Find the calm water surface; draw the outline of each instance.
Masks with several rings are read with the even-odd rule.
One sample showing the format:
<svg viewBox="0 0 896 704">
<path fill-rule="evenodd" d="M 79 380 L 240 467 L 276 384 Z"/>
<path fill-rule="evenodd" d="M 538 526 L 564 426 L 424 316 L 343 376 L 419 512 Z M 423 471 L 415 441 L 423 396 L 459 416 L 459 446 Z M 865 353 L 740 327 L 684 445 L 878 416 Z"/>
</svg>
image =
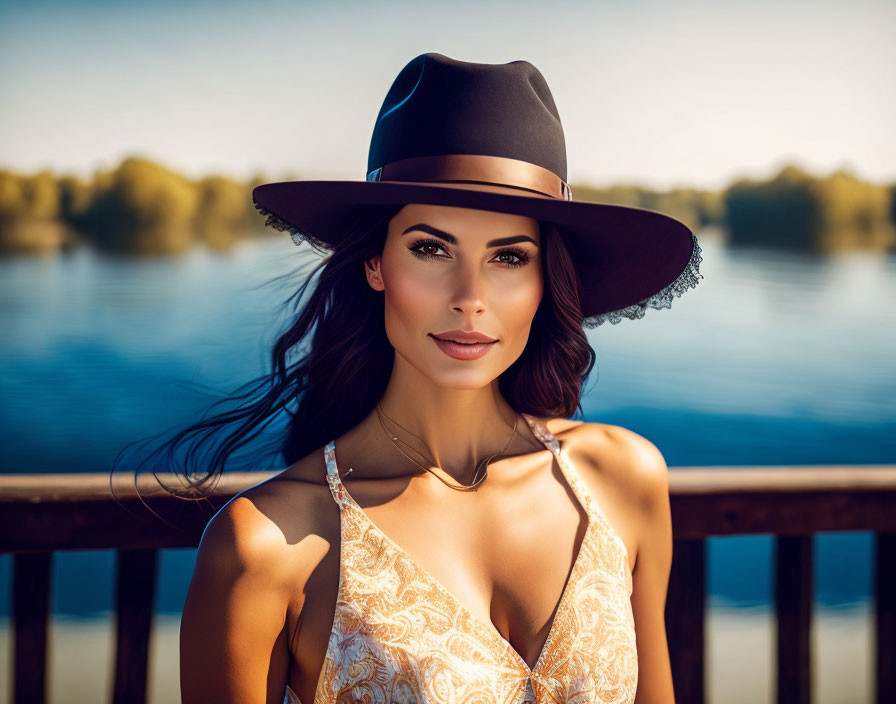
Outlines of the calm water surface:
<svg viewBox="0 0 896 704">
<path fill-rule="evenodd" d="M 623 425 L 647 437 L 661 449 L 670 467 L 713 465 L 896 464 L 896 257 L 867 253 L 827 256 L 752 250 L 729 251 L 714 231 L 700 232 L 703 280 L 668 310 L 649 310 L 643 320 L 602 326 L 588 333 L 598 358 L 582 400 L 586 420 Z M 214 399 L 267 370 L 269 348 L 286 321 L 282 301 L 301 283 L 301 269 L 317 262 L 317 254 L 294 246 L 286 237 L 247 242 L 228 254 L 213 253 L 201 247 L 180 258 L 153 260 L 115 259 L 83 249 L 45 259 L 0 259 L 0 472 L 104 472 L 123 444 L 195 420 Z M 710 591 L 715 601 L 746 607 L 767 604 L 771 596 L 769 535 L 710 540 Z M 858 533 L 816 537 L 818 602 L 835 608 L 868 600 L 871 536 Z M 55 559 L 54 610 L 84 616 L 106 612 L 111 604 L 113 558 L 109 553 L 58 554 Z M 157 607 L 163 611 L 180 611 L 195 554 L 192 549 L 163 551 Z M 9 557 L 0 558 L 0 605 L 8 609 Z M 288 275 L 287 282 L 270 283 L 277 275 Z M 282 469 L 273 461 L 258 468 Z"/>
</svg>

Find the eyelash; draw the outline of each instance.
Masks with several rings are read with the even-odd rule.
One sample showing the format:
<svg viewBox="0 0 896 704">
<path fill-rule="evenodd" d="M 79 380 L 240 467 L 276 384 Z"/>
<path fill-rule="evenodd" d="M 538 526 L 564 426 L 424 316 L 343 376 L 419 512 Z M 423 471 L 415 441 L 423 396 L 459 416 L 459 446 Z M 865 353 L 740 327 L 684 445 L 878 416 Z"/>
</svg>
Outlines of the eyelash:
<svg viewBox="0 0 896 704">
<path fill-rule="evenodd" d="M 430 239 L 423 239 L 415 242 L 409 249 L 412 253 L 419 258 L 429 260 L 445 258 L 437 255 L 427 254 L 421 253 L 418 249 L 425 245 L 433 245 L 443 249 L 445 247 L 438 241 Z M 529 261 L 529 257 L 524 250 L 517 248 L 507 248 L 499 251 L 498 255 L 509 253 L 517 256 L 520 260 L 513 263 L 501 262 L 500 265 L 506 268 L 516 268 L 526 265 Z"/>
</svg>

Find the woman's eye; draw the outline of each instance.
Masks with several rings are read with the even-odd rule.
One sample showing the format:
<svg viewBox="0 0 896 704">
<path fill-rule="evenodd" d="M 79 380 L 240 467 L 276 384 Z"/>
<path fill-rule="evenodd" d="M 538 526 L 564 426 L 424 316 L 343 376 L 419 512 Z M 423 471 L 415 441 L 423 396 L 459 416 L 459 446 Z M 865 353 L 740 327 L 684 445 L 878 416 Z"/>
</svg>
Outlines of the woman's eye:
<svg viewBox="0 0 896 704">
<path fill-rule="evenodd" d="M 506 263 L 510 266 L 521 266 L 525 264 L 529 261 L 528 255 L 524 252 L 520 250 L 502 250 L 497 256 L 508 256 L 515 257 L 515 260 Z"/>
<path fill-rule="evenodd" d="M 421 241 L 416 243 L 410 248 L 412 252 L 424 258 L 437 258 L 436 255 L 424 253 L 422 250 L 430 247 L 438 249 L 444 249 L 439 243 L 432 241 Z"/>
<path fill-rule="evenodd" d="M 511 259 L 498 262 L 506 268 L 514 268 L 522 266 L 528 263 L 529 259 L 528 255 L 522 250 L 513 248 L 500 250 L 496 255 L 497 258 L 512 257 Z M 442 244 L 434 240 L 422 240 L 415 243 L 409 248 L 412 253 L 419 258 L 428 260 L 441 259 L 446 258 L 441 255 L 425 252 L 429 247 L 445 251 Z"/>
</svg>

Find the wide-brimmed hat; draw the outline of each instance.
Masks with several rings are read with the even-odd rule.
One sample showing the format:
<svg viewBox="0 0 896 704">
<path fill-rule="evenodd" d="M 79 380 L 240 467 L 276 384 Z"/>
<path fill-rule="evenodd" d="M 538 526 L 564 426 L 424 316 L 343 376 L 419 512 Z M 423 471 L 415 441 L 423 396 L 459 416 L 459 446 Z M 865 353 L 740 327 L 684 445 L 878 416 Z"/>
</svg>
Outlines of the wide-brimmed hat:
<svg viewBox="0 0 896 704">
<path fill-rule="evenodd" d="M 465 62 L 432 52 L 413 58 L 394 79 L 377 116 L 371 140 L 365 180 L 305 180 L 270 183 L 257 186 L 252 195 L 256 209 L 268 218 L 264 224 L 289 233 L 297 244 L 306 241 L 319 251 L 333 250 L 358 217 L 384 207 L 413 203 L 463 207 L 522 215 L 557 225 L 577 270 L 581 286 L 581 306 L 585 327 L 643 317 L 647 308 L 671 308 L 671 301 L 698 283 L 701 254 L 696 237 L 685 224 L 665 214 L 636 207 L 574 200 L 567 179 L 566 141 L 553 97 L 541 72 L 523 59 L 503 64 Z"/>
</svg>

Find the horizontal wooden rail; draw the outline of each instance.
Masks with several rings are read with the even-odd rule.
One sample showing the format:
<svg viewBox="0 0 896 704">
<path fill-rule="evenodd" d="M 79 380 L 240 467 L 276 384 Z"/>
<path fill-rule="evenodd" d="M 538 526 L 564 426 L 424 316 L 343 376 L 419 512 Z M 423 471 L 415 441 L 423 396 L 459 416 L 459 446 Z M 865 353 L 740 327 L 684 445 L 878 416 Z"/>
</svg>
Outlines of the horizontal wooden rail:
<svg viewBox="0 0 896 704">
<path fill-rule="evenodd" d="M 896 702 L 896 465 L 861 466 L 713 467 L 669 468 L 674 547 L 665 618 L 677 703 L 702 704 L 705 699 L 706 542 L 709 537 L 763 533 L 775 535 L 774 571 L 777 618 L 777 701 L 807 704 L 810 700 L 813 535 L 820 532 L 871 531 L 875 538 L 873 560 L 876 703 Z M 13 553 L 14 689 L 15 702 L 44 702 L 52 551 L 110 549 L 118 551 L 116 603 L 117 631 L 113 702 L 145 702 L 149 645 L 159 548 L 197 547 L 210 516 L 240 491 L 276 476 L 279 472 L 244 472 L 224 474 L 206 501 L 188 501 L 169 495 L 151 474 L 136 478 L 103 474 L 0 475 L 0 553 Z M 159 475 L 169 487 L 180 484 L 174 475 Z"/>
<path fill-rule="evenodd" d="M 276 476 L 279 472 L 236 472 L 223 475 L 207 502 L 187 501 L 168 495 L 151 474 L 138 477 L 140 495 L 149 507 L 166 517 L 173 525 L 161 521 L 140 501 L 134 483 L 115 479 L 114 493 L 107 474 L 24 474 L 0 475 L 0 553 L 80 549 L 134 549 L 196 546 L 211 515 L 232 497 L 248 487 Z M 670 468 L 670 496 L 675 537 L 686 538 L 759 533 L 802 535 L 826 531 L 896 531 L 896 465 L 844 467 Z M 159 475 L 172 485 L 178 485 L 173 475 Z"/>
</svg>

